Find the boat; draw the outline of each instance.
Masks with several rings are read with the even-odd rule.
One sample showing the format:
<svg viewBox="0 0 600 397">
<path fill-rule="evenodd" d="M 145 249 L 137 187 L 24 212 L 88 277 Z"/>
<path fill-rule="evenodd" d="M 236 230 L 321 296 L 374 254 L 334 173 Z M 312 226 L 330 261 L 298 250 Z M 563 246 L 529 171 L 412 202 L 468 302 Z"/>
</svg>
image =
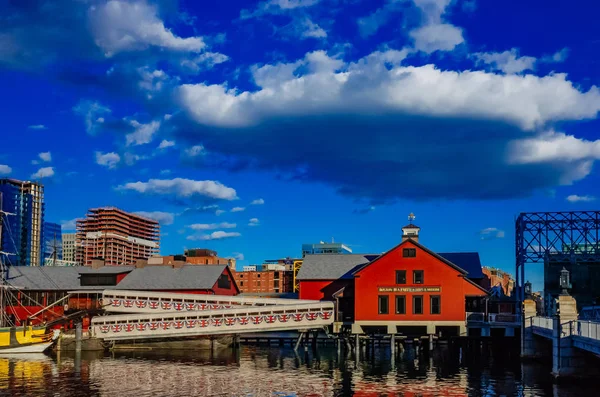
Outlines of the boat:
<svg viewBox="0 0 600 397">
<path fill-rule="evenodd" d="M 6 313 L 5 304 L 8 300 L 12 287 L 7 283 L 4 258 L 11 253 L 0 251 L 0 354 L 27 353 L 42 353 L 52 345 L 58 338 L 60 330 L 49 331 L 45 326 L 33 326 L 29 325 L 17 326 L 12 324 Z M 0 192 L 0 243 L 2 240 L 2 236 L 4 217 L 12 214 L 2 210 L 2 196 Z"/>
</svg>

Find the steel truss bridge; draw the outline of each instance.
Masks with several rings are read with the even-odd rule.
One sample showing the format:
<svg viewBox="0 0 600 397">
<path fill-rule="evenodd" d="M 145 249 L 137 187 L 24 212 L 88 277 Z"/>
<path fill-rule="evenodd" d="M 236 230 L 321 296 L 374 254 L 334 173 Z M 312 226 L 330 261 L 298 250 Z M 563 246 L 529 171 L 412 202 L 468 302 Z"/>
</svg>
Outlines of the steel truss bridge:
<svg viewBox="0 0 600 397">
<path fill-rule="evenodd" d="M 102 303 L 105 310 L 109 315 L 92 318 L 91 334 L 101 339 L 116 341 L 123 340 L 167 338 L 227 334 L 235 334 L 278 331 L 305 330 L 322 328 L 333 324 L 334 304 L 330 302 L 284 299 L 272 299 L 186 294 L 155 293 L 136 291 L 123 291 L 107 290 L 103 292 Z"/>
<path fill-rule="evenodd" d="M 524 300 L 525 268 L 526 263 L 543 263 L 547 260 L 552 260 L 566 262 L 600 262 L 600 211 L 576 211 L 572 212 L 544 212 L 522 213 L 518 216 L 515 222 L 516 256 L 516 297 L 519 302 Z"/>
</svg>

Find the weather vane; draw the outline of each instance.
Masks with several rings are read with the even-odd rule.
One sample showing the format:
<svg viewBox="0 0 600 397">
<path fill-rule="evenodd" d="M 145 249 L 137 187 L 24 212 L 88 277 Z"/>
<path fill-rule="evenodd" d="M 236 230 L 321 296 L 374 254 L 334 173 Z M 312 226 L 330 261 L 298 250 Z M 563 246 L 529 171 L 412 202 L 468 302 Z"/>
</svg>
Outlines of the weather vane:
<svg viewBox="0 0 600 397">
<path fill-rule="evenodd" d="M 410 223 L 411 225 L 412 223 L 416 217 L 415 217 L 414 213 L 411 212 L 408 217 L 408 219 Z"/>
</svg>

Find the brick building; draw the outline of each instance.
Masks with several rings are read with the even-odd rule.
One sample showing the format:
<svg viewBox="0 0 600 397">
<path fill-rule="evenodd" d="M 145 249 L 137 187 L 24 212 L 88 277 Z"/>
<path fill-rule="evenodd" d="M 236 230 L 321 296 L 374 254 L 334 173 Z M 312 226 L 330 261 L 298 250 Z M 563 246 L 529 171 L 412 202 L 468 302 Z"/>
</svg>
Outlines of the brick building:
<svg viewBox="0 0 600 397">
<path fill-rule="evenodd" d="M 236 283 L 241 293 L 261 293 L 265 294 L 278 293 L 288 293 L 293 292 L 293 272 L 282 270 L 246 271 L 240 272 L 232 270 L 232 273 Z"/>
<path fill-rule="evenodd" d="M 515 282 L 512 276 L 508 273 L 496 268 L 487 267 L 483 267 L 482 271 L 485 277 L 484 281 L 481 285 L 487 289 L 490 289 L 494 287 L 500 287 L 502 291 L 503 295 L 508 297 L 512 296 L 515 285 Z"/>
</svg>

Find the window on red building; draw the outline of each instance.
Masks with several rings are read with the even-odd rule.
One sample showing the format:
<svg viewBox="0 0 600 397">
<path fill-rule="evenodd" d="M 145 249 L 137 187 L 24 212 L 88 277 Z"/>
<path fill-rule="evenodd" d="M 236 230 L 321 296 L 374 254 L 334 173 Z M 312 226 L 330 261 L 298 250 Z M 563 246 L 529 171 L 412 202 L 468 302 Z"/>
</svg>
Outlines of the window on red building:
<svg viewBox="0 0 600 397">
<path fill-rule="evenodd" d="M 380 295 L 378 298 L 379 314 L 388 314 L 389 312 L 389 299 L 387 295 Z"/>
<path fill-rule="evenodd" d="M 416 249 L 414 248 L 404 248 L 403 251 L 403 257 L 416 257 Z"/>
<path fill-rule="evenodd" d="M 416 284 L 423 284 L 424 282 L 424 271 L 422 270 L 414 270 L 413 273 L 413 283 Z"/>
<path fill-rule="evenodd" d="M 406 284 L 406 270 L 397 270 L 396 273 L 396 284 Z"/>
<path fill-rule="evenodd" d="M 423 296 L 417 295 L 419 296 L 413 296 L 413 314 L 423 314 Z"/>
<path fill-rule="evenodd" d="M 406 314 L 406 297 L 403 295 L 397 295 L 395 298 L 395 313 L 398 314 Z"/>
<path fill-rule="evenodd" d="M 433 314 L 441 314 L 441 296 L 436 295 L 430 297 L 430 313 Z"/>
</svg>

